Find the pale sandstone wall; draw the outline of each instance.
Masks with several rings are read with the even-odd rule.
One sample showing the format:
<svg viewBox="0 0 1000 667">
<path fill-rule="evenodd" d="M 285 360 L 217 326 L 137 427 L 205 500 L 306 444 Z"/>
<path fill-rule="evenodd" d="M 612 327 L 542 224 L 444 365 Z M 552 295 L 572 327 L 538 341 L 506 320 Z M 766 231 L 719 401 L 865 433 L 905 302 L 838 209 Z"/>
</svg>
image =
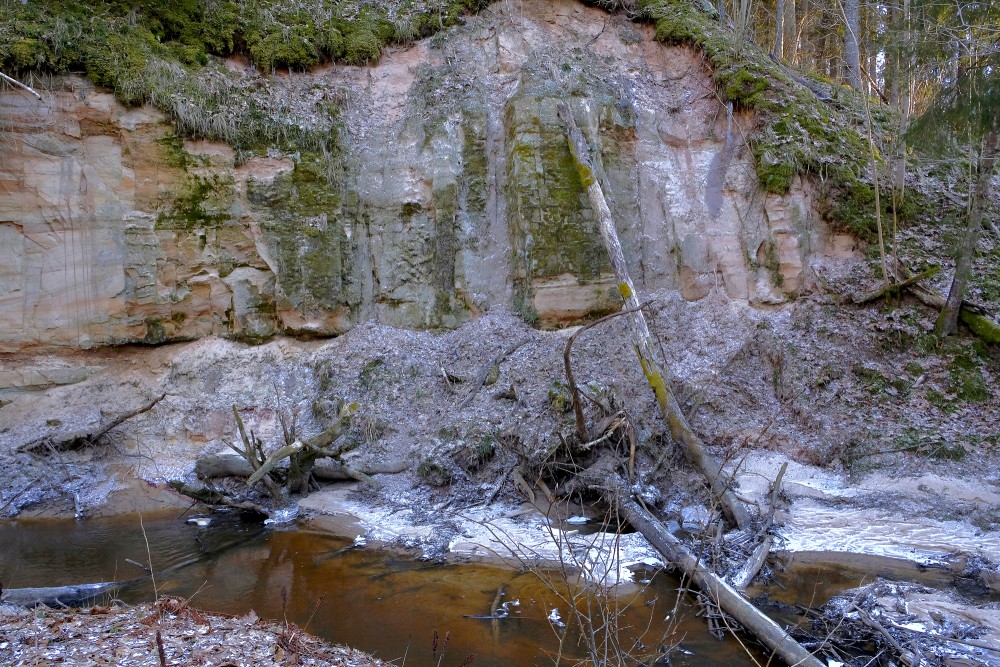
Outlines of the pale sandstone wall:
<svg viewBox="0 0 1000 667">
<path fill-rule="evenodd" d="M 341 173 L 321 184 L 306 156 L 275 154 L 238 164 L 226 145 L 178 140 L 163 114 L 150 108 L 125 109 L 108 94 L 75 77 L 58 80 L 40 103 L 9 89 L 0 94 L 0 350 L 191 339 L 214 334 L 261 340 L 278 333 L 335 335 L 368 318 L 403 327 L 453 327 L 497 304 L 512 305 L 528 318 L 563 322 L 614 308 L 615 300 L 599 237 L 555 115 L 555 102 L 569 98 L 579 123 L 596 147 L 611 205 L 636 276 L 646 290 L 676 290 L 693 301 L 716 289 L 746 304 L 777 304 L 815 286 L 811 264 L 827 256 L 848 257 L 854 252 L 852 239 L 832 232 L 816 213 L 812 185 L 798 181 L 785 197 L 760 192 L 745 138 L 755 119 L 744 114 L 729 116 L 715 94 L 710 72 L 696 51 L 656 44 L 649 30 L 567 0 L 519 4 L 497 3 L 463 26 L 405 49 L 391 50 L 375 68 L 331 67 L 274 81 L 293 90 L 311 88 L 342 100 Z"/>
</svg>

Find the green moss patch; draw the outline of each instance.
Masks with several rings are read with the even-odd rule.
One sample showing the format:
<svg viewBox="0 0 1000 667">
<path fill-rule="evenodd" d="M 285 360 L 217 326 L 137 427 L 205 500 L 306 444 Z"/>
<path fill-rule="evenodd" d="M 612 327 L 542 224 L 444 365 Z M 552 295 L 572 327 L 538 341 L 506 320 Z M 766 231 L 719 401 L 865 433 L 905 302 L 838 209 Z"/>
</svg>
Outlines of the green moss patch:
<svg viewBox="0 0 1000 667">
<path fill-rule="evenodd" d="M 815 87 L 830 89 L 832 100 L 821 100 L 816 93 L 795 82 L 783 68 L 770 60 L 761 49 L 746 41 L 741 43 L 730 30 L 686 0 L 643 0 L 639 5 L 641 19 L 656 23 L 656 39 L 667 44 L 696 46 L 705 52 L 722 99 L 738 108 L 755 110 L 762 124 L 750 138 L 756 162 L 759 183 L 766 192 L 785 194 L 797 175 L 812 174 L 826 182 L 831 201 L 827 207 L 828 217 L 842 228 L 869 239 L 874 223 L 874 192 L 868 180 L 871 157 L 865 126 L 864 100 L 851 90 L 814 80 Z M 874 119 L 876 123 L 893 121 L 890 115 Z M 845 207 L 838 203 L 841 197 L 849 201 Z"/>
<path fill-rule="evenodd" d="M 988 385 L 977 362 L 968 354 L 956 354 L 949 367 L 948 388 L 960 401 L 977 402 L 982 402 L 987 400 L 992 396 Z"/>
<path fill-rule="evenodd" d="M 235 198 L 234 184 L 232 178 L 215 174 L 205 176 L 189 173 L 184 178 L 172 201 L 157 217 L 157 228 L 182 229 L 190 231 L 217 228 L 232 220 L 231 207 Z"/>
<path fill-rule="evenodd" d="M 286 145 L 292 150 L 322 150 L 336 143 L 328 137 L 336 109 L 313 109 L 295 114 L 260 92 L 256 86 L 212 65 L 210 56 L 245 55 L 263 73 L 279 68 L 303 70 L 334 60 L 360 65 L 376 61 L 387 44 L 427 36 L 457 23 L 462 15 L 488 4 L 482 0 L 450 0 L 430 6 L 420 3 L 369 4 L 353 0 L 189 0 L 82 3 L 65 0 L 32 0 L 28 3 L 6 2 L 0 12 L 0 71 L 22 75 L 31 71 L 58 73 L 81 72 L 96 84 L 111 89 L 119 101 L 130 106 L 151 102 L 171 115 L 181 135 L 225 141 L 243 151 Z"/>
<path fill-rule="evenodd" d="M 910 382 L 904 378 L 888 378 L 877 370 L 858 364 L 851 369 L 863 387 L 872 395 L 888 395 L 900 399 L 905 399 L 909 397 L 911 390 Z"/>
<path fill-rule="evenodd" d="M 413 2 L 376 5 L 351 0 L 307 0 L 301 3 L 284 0 L 173 0 L 169 2 L 111 0 L 99 3 L 80 3 L 67 0 L 33 0 L 28 3 L 6 2 L 0 20 L 0 66 L 5 71 L 21 72 L 37 69 L 60 72 L 82 68 L 91 79 L 116 91 L 123 102 L 137 104 L 147 99 L 128 79 L 141 78 L 153 55 L 192 66 L 205 65 L 208 55 L 227 56 L 237 52 L 248 56 L 264 72 L 279 67 L 306 69 L 324 61 L 341 60 L 358 65 L 376 60 L 387 43 L 425 37 L 457 23 L 463 14 L 478 10 L 489 3 L 479 0 L 454 0 L 429 6 Z"/>
</svg>

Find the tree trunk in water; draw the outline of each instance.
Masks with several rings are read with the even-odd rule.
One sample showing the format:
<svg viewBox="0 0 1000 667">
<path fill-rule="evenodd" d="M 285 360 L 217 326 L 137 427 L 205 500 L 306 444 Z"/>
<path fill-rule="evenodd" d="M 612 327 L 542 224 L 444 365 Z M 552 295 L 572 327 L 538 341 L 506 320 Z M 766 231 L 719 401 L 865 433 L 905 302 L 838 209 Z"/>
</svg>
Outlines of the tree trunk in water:
<svg viewBox="0 0 1000 667">
<path fill-rule="evenodd" d="M 987 134 L 979 161 L 977 180 L 972 197 L 965 233 L 957 255 L 955 273 L 945 305 L 938 318 L 935 327 L 935 333 L 940 338 L 956 333 L 961 305 L 970 275 L 976 247 L 983 224 L 984 210 L 990 184 L 997 160 L 999 130 L 993 130 Z"/>
<path fill-rule="evenodd" d="M 654 393 L 661 412 L 673 438 L 682 448 L 688 460 L 708 481 L 713 493 L 730 519 L 740 528 L 750 525 L 752 518 L 749 512 L 729 488 L 729 480 L 716 460 L 706 452 L 703 444 L 688 423 L 667 383 L 667 378 L 655 361 L 652 338 L 642 312 L 609 209 L 593 167 L 584 137 L 576 125 L 568 105 L 561 101 L 557 106 L 558 115 L 564 124 L 571 152 L 592 206 L 598 218 L 602 235 L 625 307 L 634 311 L 628 319 L 636 352 L 645 375 Z"/>
<path fill-rule="evenodd" d="M 843 5 L 845 25 L 844 44 L 844 55 L 847 83 L 856 90 L 862 90 L 862 80 L 860 64 L 859 32 L 860 26 L 860 15 L 859 0 L 845 0 Z"/>
<path fill-rule="evenodd" d="M 723 611 L 730 615 L 763 644 L 788 665 L 799 667 L 823 667 L 824 663 L 810 653 L 775 622 L 765 615 L 691 552 L 682 542 L 665 530 L 661 524 L 627 494 L 628 486 L 620 477 L 615 480 L 617 487 L 617 505 L 621 516 L 638 531 L 672 564 L 677 566 Z"/>
<path fill-rule="evenodd" d="M 122 588 L 126 582 L 104 582 L 100 583 L 72 585 L 54 587 L 7 589 L 0 593 L 0 603 L 25 607 L 47 606 L 53 608 L 82 606 L 98 597 L 107 596 Z"/>
</svg>

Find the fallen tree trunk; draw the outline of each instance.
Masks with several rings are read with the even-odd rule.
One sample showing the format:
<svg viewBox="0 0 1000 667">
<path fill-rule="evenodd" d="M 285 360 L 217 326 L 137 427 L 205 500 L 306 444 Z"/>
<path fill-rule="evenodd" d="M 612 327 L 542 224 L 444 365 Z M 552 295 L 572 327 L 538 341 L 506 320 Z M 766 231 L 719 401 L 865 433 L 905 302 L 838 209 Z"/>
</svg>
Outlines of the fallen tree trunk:
<svg viewBox="0 0 1000 667">
<path fill-rule="evenodd" d="M 940 267 L 935 266 L 918 274 L 913 275 L 899 282 L 894 283 L 887 286 L 883 285 L 865 294 L 849 297 L 851 302 L 857 305 L 863 305 L 888 295 L 896 294 L 920 281 L 934 276 L 940 271 Z"/>
<path fill-rule="evenodd" d="M 243 477 L 248 477 L 254 473 L 253 468 L 245 458 L 235 454 L 213 454 L 198 459 L 195 464 L 195 474 L 200 479 L 207 479 L 232 476 Z"/>
<path fill-rule="evenodd" d="M 195 464 L 195 473 L 199 479 L 208 479 L 220 477 L 238 477 L 249 478 L 254 472 L 252 466 L 241 456 L 234 454 L 214 454 L 198 459 Z M 341 461 L 331 458 L 321 458 L 316 460 L 312 469 L 313 478 L 322 481 L 341 481 L 357 479 L 357 473 L 346 467 Z M 386 462 L 380 465 L 361 468 L 360 472 L 368 475 L 386 473 L 395 474 L 407 470 L 411 465 L 407 462 Z"/>
<path fill-rule="evenodd" d="M 134 410 L 124 413 L 113 419 L 109 423 L 92 433 L 84 432 L 73 433 L 56 438 L 45 437 L 21 446 L 17 451 L 23 453 L 29 453 L 39 449 L 46 448 L 57 451 L 69 451 L 81 449 L 94 445 L 110 431 L 129 419 L 150 410 L 161 400 L 165 397 L 165 393 L 155 398 L 148 403 Z"/>
<path fill-rule="evenodd" d="M 4 589 L 0 598 L 1 603 L 24 607 L 46 606 L 53 607 L 78 607 L 101 596 L 115 592 L 124 586 L 125 582 L 105 582 L 101 583 L 53 587 Z"/>
<path fill-rule="evenodd" d="M 632 311 L 628 318 L 634 346 L 644 373 L 657 401 L 660 410 L 674 440 L 680 444 L 689 462 L 707 479 L 711 489 L 727 516 L 741 529 L 750 525 L 752 518 L 749 512 L 730 489 L 730 482 L 718 461 L 707 452 L 705 446 L 691 428 L 667 382 L 667 377 L 655 360 L 653 340 L 642 312 L 607 203 L 591 162 L 587 145 L 566 103 L 560 102 L 557 108 L 558 114 L 564 124 L 570 149 L 582 182 L 599 222 L 602 235 L 625 307 Z"/>
<path fill-rule="evenodd" d="M 959 320 L 967 326 L 978 336 L 990 343 L 1000 344 L 1000 323 L 983 306 L 964 300 L 960 303 Z M 946 298 L 936 291 L 918 284 L 913 284 L 906 289 L 928 307 L 940 310 L 946 305 Z"/>
<path fill-rule="evenodd" d="M 972 332 L 989 343 L 1000 344 L 1000 322 L 987 309 L 980 305 L 964 299 L 961 302 L 958 316 L 960 321 L 970 328 Z M 939 311 L 943 310 L 947 302 L 946 297 L 932 288 L 925 287 L 917 282 L 912 282 L 906 286 L 906 290 L 925 305 Z M 899 262 L 892 272 L 896 274 L 897 280 L 908 281 L 914 277 L 908 269 Z"/>
<path fill-rule="evenodd" d="M 670 563 L 676 566 L 700 588 L 723 611 L 731 616 L 786 664 L 799 667 L 824 667 L 824 663 L 808 651 L 775 622 L 758 609 L 698 558 L 677 538 L 671 534 L 635 500 L 631 497 L 627 483 L 619 476 L 614 480 L 616 501 L 620 516 L 626 520 L 648 540 Z"/>
</svg>

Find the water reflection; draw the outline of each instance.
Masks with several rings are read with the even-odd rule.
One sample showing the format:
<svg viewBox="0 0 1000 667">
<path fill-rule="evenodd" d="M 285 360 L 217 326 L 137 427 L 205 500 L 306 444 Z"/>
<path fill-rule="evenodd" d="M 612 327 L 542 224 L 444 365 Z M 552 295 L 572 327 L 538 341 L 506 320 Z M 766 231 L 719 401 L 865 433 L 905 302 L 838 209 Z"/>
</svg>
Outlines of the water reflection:
<svg viewBox="0 0 1000 667">
<path fill-rule="evenodd" d="M 302 529 L 269 530 L 229 517 L 204 528 L 183 523 L 183 519 L 162 517 L 143 519 L 159 592 L 192 598 L 195 606 L 212 611 L 242 615 L 253 609 L 261 618 L 286 619 L 334 642 L 347 644 L 411 667 L 460 665 L 473 652 L 478 666 L 552 665 L 559 654 L 567 665 L 584 656 L 569 607 L 537 574 L 481 565 L 433 564 L 374 549 L 348 549 L 352 542 Z M 146 543 L 137 517 L 71 522 L 18 522 L 0 527 L 0 580 L 8 587 L 45 586 L 138 578 L 120 594 L 126 602 L 153 599 L 150 577 L 128 560 L 147 563 Z M 603 608 L 620 607 L 620 651 L 650 655 L 661 642 L 679 643 L 684 651 L 672 654 L 672 665 L 752 665 L 735 640 L 718 641 L 707 634 L 705 623 L 696 617 L 685 596 L 677 606 L 675 578 L 657 574 L 647 586 L 629 589 Z M 501 587 L 504 600 L 520 600 L 508 617 L 500 620 L 467 617 L 488 616 Z M 569 627 L 562 631 L 546 619 L 555 607 Z M 440 638 L 437 656 L 431 651 L 435 631 Z M 438 662 L 446 633 L 449 638 L 444 659 Z M 560 577 L 554 572 L 550 581 L 559 589 Z M 675 628 L 664 619 L 681 618 Z"/>
</svg>

